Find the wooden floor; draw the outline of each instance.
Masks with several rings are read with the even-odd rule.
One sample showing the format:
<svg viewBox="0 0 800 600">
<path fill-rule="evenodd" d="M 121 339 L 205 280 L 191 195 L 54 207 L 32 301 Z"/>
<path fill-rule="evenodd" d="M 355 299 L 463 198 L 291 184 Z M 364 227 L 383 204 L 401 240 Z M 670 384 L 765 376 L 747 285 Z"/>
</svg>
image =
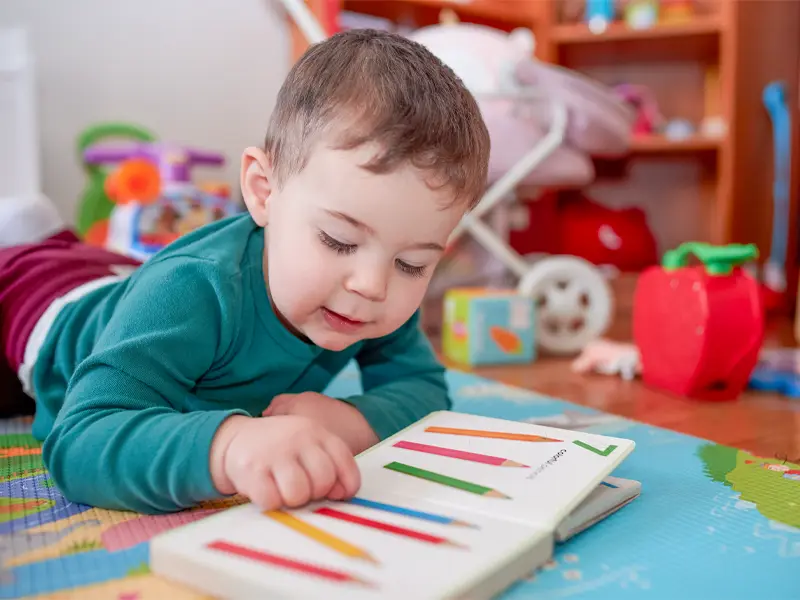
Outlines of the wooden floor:
<svg viewBox="0 0 800 600">
<path fill-rule="evenodd" d="M 774 456 L 800 463 L 800 399 L 794 400 L 774 394 L 748 392 L 735 401 L 722 403 L 704 403 L 677 397 L 645 387 L 639 380 L 627 382 L 618 377 L 602 375 L 579 375 L 571 372 L 569 359 L 541 358 L 533 364 L 520 366 L 486 367 L 472 369 L 446 362 L 450 367 L 473 372 L 482 376 L 558 398 L 653 425 L 701 437 L 715 442 L 742 448 L 761 456 Z M 769 326 L 765 346 L 794 346 L 790 323 L 780 322 Z M 610 331 L 608 337 L 620 341 L 631 341 L 630 322 L 623 317 Z"/>
</svg>

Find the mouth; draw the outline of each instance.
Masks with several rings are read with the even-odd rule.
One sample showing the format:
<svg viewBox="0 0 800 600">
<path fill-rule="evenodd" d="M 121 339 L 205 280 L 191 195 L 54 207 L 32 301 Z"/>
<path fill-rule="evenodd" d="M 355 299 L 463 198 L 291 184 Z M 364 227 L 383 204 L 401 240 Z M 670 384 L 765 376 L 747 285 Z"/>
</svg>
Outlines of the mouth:
<svg viewBox="0 0 800 600">
<path fill-rule="evenodd" d="M 351 318 L 331 310 L 323 306 L 321 310 L 326 321 L 334 330 L 347 333 L 355 331 L 362 327 L 366 322 Z"/>
</svg>

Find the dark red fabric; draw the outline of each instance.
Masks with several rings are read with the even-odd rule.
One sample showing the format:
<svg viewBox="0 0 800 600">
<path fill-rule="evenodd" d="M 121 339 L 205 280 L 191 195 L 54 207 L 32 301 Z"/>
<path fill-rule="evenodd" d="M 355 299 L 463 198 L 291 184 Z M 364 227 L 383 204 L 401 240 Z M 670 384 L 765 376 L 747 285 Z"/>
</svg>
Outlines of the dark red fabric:
<svg viewBox="0 0 800 600">
<path fill-rule="evenodd" d="M 115 274 L 111 267 L 115 265 L 126 265 L 139 266 L 139 262 L 126 256 L 84 244 L 71 231 L 62 231 L 42 242 L 0 249 L 0 336 L 5 366 L 16 374 L 23 359 L 26 343 L 37 321 L 52 302 L 78 286 L 96 279 Z"/>
</svg>

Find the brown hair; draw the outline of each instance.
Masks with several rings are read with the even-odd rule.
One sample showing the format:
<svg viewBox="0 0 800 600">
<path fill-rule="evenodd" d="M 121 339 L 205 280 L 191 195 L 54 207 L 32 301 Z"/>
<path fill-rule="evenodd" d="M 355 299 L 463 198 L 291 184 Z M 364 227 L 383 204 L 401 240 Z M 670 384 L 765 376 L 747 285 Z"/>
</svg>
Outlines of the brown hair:
<svg viewBox="0 0 800 600">
<path fill-rule="evenodd" d="M 377 173 L 389 172 L 406 161 L 435 177 L 438 186 L 447 188 L 472 208 L 480 198 L 486 185 L 490 143 L 488 133 L 475 100 L 454 72 L 422 45 L 399 35 L 375 30 L 361 29 L 339 33 L 309 48 L 290 71 L 280 90 L 265 139 L 265 151 L 271 156 L 278 185 L 303 168 L 311 148 L 323 134 L 334 132 L 336 148 L 351 149 L 369 142 L 377 142 L 381 150 L 364 168 Z"/>
</svg>

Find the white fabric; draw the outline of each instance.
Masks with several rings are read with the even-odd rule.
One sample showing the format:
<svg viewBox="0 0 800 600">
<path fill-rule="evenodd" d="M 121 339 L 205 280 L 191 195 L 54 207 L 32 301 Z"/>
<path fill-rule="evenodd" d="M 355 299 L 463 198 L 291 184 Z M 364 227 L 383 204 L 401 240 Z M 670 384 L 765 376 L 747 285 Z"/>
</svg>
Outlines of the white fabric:
<svg viewBox="0 0 800 600">
<path fill-rule="evenodd" d="M 51 201 L 45 195 L 27 198 L 0 198 L 0 247 L 4 247 L 39 242 L 65 228 L 66 224 Z"/>
<path fill-rule="evenodd" d="M 35 325 L 26 343 L 23 360 L 18 371 L 18 376 L 26 394 L 32 397 L 34 396 L 31 382 L 32 372 L 42 345 L 55 320 L 65 306 L 81 298 L 87 294 L 106 285 L 119 281 L 128 277 L 133 268 L 126 265 L 120 265 L 111 269 L 119 274 L 104 277 L 88 282 L 73 289 L 64 295 L 54 300 L 45 311 Z"/>
</svg>

